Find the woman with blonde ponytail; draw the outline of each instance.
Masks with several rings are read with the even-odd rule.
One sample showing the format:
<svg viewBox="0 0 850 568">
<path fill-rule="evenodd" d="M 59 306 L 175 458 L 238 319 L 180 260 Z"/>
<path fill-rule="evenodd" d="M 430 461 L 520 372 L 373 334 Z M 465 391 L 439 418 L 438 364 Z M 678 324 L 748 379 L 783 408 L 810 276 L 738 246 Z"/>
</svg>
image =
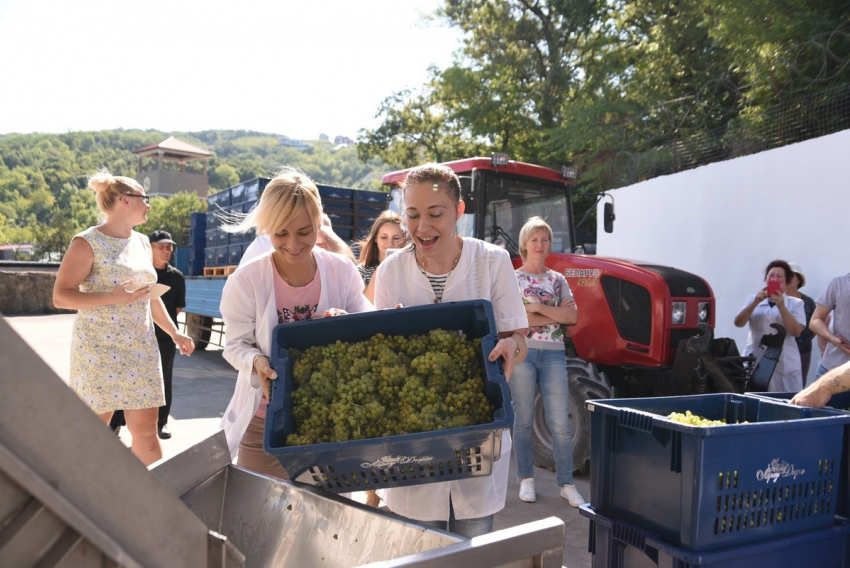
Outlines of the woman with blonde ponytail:
<svg viewBox="0 0 850 568">
<path fill-rule="evenodd" d="M 70 386 L 107 425 L 114 411 L 124 408 L 127 425 L 132 437 L 132 451 L 146 466 L 162 458 L 162 452 L 157 433 L 158 410 L 165 402 L 162 369 L 153 323 L 171 336 L 181 353 L 188 356 L 195 349 L 192 339 L 178 331 L 160 299 L 150 297 L 150 284 L 156 282 L 149 239 L 132 228 L 145 222 L 150 206 L 143 188 L 132 178 L 113 176 L 103 168 L 89 179 L 89 187 L 95 191 L 98 205 L 105 217 L 105 221 L 74 236 L 59 268 L 53 294 L 54 304 L 60 308 L 77 310 L 72 336 Z"/>
</svg>

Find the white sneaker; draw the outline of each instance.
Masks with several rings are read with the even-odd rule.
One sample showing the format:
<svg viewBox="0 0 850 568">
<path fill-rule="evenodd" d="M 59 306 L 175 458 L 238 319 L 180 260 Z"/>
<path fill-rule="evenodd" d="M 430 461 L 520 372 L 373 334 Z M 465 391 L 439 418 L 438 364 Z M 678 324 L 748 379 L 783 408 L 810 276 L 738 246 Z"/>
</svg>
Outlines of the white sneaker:
<svg viewBox="0 0 850 568">
<path fill-rule="evenodd" d="M 574 507 L 578 507 L 581 505 L 585 504 L 585 501 L 578 491 L 575 485 L 564 485 L 561 489 L 560 493 L 563 498 L 567 500 L 570 505 Z"/>
<path fill-rule="evenodd" d="M 536 495 L 533 478 L 522 479 L 520 486 L 519 497 L 522 501 L 531 503 L 536 501 Z"/>
</svg>

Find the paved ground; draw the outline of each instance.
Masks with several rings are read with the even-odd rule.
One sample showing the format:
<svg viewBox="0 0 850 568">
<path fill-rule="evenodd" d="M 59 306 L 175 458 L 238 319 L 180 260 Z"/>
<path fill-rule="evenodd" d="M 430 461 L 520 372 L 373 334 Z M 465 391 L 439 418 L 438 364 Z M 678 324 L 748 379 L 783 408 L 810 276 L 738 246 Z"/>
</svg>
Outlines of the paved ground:
<svg viewBox="0 0 850 568">
<path fill-rule="evenodd" d="M 223 359 L 219 348 L 212 346 L 206 351 L 198 351 L 190 357 L 177 356 L 174 369 L 172 413 L 170 422 L 173 438 L 162 442 L 164 454 L 168 456 L 176 454 L 216 431 L 221 417 L 232 394 L 236 373 Z M 538 500 L 535 504 L 524 503 L 517 497 L 518 485 L 514 479 L 510 481 L 505 509 L 496 515 L 495 528 L 501 529 L 552 516 L 560 517 L 566 524 L 564 566 L 571 568 L 587 568 L 591 566 L 591 558 L 587 551 L 588 521 L 582 517 L 559 496 L 554 473 L 537 468 L 535 475 Z M 62 379 L 68 381 L 70 361 L 70 332 L 74 316 L 69 315 L 7 317 L 7 321 Z M 574 481 L 587 500 L 590 492 L 588 477 L 580 477 Z M 130 437 L 125 428 L 120 439 L 129 447 Z"/>
</svg>

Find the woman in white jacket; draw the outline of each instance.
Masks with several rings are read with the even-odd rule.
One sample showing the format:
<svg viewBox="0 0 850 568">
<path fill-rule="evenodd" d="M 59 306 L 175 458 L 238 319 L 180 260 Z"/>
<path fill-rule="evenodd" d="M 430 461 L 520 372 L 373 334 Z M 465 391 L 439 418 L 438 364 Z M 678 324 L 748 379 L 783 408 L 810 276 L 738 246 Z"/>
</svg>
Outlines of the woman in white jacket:
<svg viewBox="0 0 850 568">
<path fill-rule="evenodd" d="M 351 261 L 315 246 L 322 215 L 321 201 L 315 184 L 299 169 L 285 167 L 265 188 L 258 206 L 237 225 L 230 227 L 231 231 L 246 231 L 255 227 L 259 235 L 268 235 L 272 248 L 241 266 L 228 278 L 223 291 L 220 309 L 226 326 L 224 357 L 239 372 L 235 392 L 222 420 L 231 454 L 240 466 L 268 475 L 284 478 L 288 477 L 281 465 L 263 451 L 263 432 L 271 382 L 277 375 L 270 365 L 273 329 L 277 324 L 333 315 L 339 310 L 359 312 L 375 309 L 362 294 L 362 281 L 355 266 Z"/>
<path fill-rule="evenodd" d="M 502 356 L 505 373 L 509 379 L 514 366 L 524 358 L 527 352 L 525 333 L 529 323 L 508 252 L 496 246 L 473 238 L 460 238 L 454 229 L 464 210 L 464 203 L 460 198 L 460 182 L 452 170 L 438 164 L 427 164 L 410 170 L 404 185 L 404 217 L 411 240 L 411 245 L 392 255 L 378 266 L 375 276 L 375 306 L 379 309 L 484 298 L 492 303 L 499 340 L 490 356 L 491 361 Z M 406 517 L 471 538 L 492 531 L 494 515 L 505 506 L 511 446 L 510 434 L 504 430 L 500 459 L 495 462 L 493 474 L 489 476 L 384 490 L 383 497 L 391 510 Z"/>
</svg>

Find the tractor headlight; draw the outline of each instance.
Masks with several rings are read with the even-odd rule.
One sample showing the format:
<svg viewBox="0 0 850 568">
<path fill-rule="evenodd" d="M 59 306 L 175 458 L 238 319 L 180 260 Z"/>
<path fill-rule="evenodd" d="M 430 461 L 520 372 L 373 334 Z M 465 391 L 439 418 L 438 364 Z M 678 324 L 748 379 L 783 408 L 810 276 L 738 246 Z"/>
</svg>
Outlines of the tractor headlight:
<svg viewBox="0 0 850 568">
<path fill-rule="evenodd" d="M 700 323 L 708 323 L 710 315 L 710 302 L 699 302 L 698 307 L 698 317 Z"/>
<path fill-rule="evenodd" d="M 671 321 L 672 325 L 683 325 L 686 320 L 686 302 L 672 302 L 672 312 Z"/>
</svg>

